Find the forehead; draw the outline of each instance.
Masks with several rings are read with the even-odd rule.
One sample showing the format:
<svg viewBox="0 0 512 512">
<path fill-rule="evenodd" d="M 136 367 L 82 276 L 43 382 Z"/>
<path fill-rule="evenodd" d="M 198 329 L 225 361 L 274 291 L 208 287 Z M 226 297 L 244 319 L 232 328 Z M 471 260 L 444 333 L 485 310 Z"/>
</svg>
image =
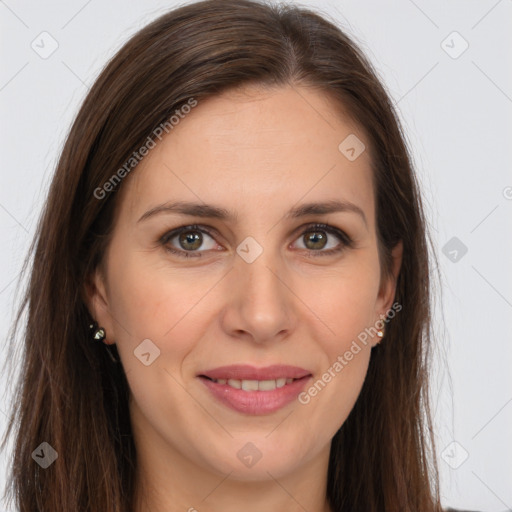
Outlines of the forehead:
<svg viewBox="0 0 512 512">
<path fill-rule="evenodd" d="M 328 199 L 343 199 L 352 201 L 364 208 L 369 219 L 373 218 L 373 196 L 371 162 L 369 151 L 363 151 L 354 161 L 346 157 L 344 140 L 353 141 L 354 136 L 370 148 L 363 129 L 340 111 L 326 95 L 319 91 L 296 86 L 286 86 L 272 89 L 253 87 L 227 92 L 198 103 L 144 158 L 124 185 L 123 200 L 134 215 L 142 214 L 144 209 L 166 201 L 184 199 L 224 205 L 241 216 L 254 214 L 255 208 L 260 214 L 293 205 L 302 199 L 309 202 Z"/>
</svg>

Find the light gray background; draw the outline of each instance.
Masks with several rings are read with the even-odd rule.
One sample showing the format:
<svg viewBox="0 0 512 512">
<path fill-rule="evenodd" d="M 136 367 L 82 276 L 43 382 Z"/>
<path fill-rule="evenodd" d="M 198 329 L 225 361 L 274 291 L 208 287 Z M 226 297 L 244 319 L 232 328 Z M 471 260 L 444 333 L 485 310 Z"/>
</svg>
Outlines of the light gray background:
<svg viewBox="0 0 512 512">
<path fill-rule="evenodd" d="M 421 181 L 442 275 L 441 298 L 437 300 L 435 324 L 438 336 L 433 399 L 443 505 L 492 512 L 512 509 L 512 371 L 511 321 L 512 317 L 512 194 L 511 151 L 512 75 L 510 66 L 512 45 L 512 0 L 453 1 L 397 0 L 392 2 L 344 0 L 318 1 L 301 2 L 328 13 L 359 42 L 378 70 L 399 109 Z M 36 226 L 36 221 L 65 136 L 78 107 L 103 65 L 137 29 L 177 4 L 173 1 L 94 0 L 46 1 L 0 0 L 1 45 L 0 92 L 1 145 L 0 228 L 1 237 L 0 266 L 0 325 L 4 341 L 11 321 L 17 274 Z M 41 33 L 46 30 L 58 43 L 57 51 L 44 60 L 30 45 L 48 50 L 52 41 Z M 5 428 L 7 407 L 5 401 L 0 403 L 0 432 Z M 457 246 L 445 246 L 454 236 L 468 249 L 464 256 Z M 5 485 L 6 454 L 0 460 L 0 485 Z M 6 359 L 5 342 L 0 353 Z M 465 40 L 469 46 L 460 56 Z M 5 388 L 5 375 L 0 381 Z"/>
</svg>

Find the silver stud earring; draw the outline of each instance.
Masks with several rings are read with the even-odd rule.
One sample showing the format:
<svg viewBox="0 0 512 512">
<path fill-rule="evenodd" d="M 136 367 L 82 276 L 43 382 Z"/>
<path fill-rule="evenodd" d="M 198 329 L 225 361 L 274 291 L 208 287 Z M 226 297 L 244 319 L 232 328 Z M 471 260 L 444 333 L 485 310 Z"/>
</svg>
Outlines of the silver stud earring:
<svg viewBox="0 0 512 512">
<path fill-rule="evenodd" d="M 110 358 L 114 363 L 118 363 L 119 361 L 113 353 L 112 349 L 109 345 L 105 343 L 106 335 L 106 332 L 104 328 L 98 326 L 98 325 L 94 320 L 89 326 L 91 333 L 91 338 L 96 341 L 100 341 L 103 342 Z"/>
<path fill-rule="evenodd" d="M 106 338 L 106 333 L 104 328 L 98 326 L 96 322 L 93 322 L 89 327 L 92 333 L 92 338 L 95 340 L 103 342 Z"/>
</svg>

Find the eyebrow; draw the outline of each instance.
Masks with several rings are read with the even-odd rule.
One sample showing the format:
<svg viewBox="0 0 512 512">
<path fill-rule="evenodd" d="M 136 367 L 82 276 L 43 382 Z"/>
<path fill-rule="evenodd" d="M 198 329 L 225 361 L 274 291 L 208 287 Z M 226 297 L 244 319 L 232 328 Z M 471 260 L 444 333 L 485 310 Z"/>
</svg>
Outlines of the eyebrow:
<svg viewBox="0 0 512 512">
<path fill-rule="evenodd" d="M 141 222 L 159 214 L 180 214 L 198 217 L 211 218 L 235 222 L 239 219 L 237 214 L 221 207 L 202 203 L 178 201 L 176 202 L 169 202 L 158 205 L 145 212 L 137 222 Z M 343 212 L 350 212 L 358 214 L 367 226 L 367 219 L 365 213 L 360 207 L 349 201 L 341 200 L 332 200 L 324 202 L 314 202 L 302 204 L 291 209 L 287 213 L 284 217 L 288 219 L 300 218 L 311 215 L 325 215 L 330 213 Z"/>
</svg>

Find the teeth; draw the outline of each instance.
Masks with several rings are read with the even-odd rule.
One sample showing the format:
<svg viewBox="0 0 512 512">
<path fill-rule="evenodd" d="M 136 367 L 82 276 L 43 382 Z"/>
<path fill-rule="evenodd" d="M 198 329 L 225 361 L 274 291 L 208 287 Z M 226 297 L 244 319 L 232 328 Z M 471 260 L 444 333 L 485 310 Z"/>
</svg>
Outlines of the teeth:
<svg viewBox="0 0 512 512">
<path fill-rule="evenodd" d="M 237 389 L 241 389 L 242 387 L 242 381 L 234 379 L 229 379 L 227 382 L 228 385 L 232 387 Z"/>
<path fill-rule="evenodd" d="M 277 388 L 281 388 L 286 385 L 291 383 L 296 379 L 290 378 L 280 378 L 273 380 L 264 380 L 260 381 L 256 380 L 222 379 L 211 379 L 215 382 L 222 385 L 228 385 L 233 388 L 248 391 L 271 391 Z"/>
<path fill-rule="evenodd" d="M 283 387 L 285 384 L 289 383 L 293 381 L 293 379 L 280 378 L 276 380 L 276 387 L 279 388 Z M 289 380 L 290 382 L 288 382 Z"/>
<path fill-rule="evenodd" d="M 257 391 L 258 389 L 258 381 L 256 380 L 242 380 L 241 382 L 241 386 L 244 391 Z"/>
<path fill-rule="evenodd" d="M 276 380 L 263 380 L 265 381 L 260 381 L 258 384 L 258 390 L 263 391 L 268 391 L 276 389 L 276 387 L 278 387 L 276 383 Z"/>
</svg>

